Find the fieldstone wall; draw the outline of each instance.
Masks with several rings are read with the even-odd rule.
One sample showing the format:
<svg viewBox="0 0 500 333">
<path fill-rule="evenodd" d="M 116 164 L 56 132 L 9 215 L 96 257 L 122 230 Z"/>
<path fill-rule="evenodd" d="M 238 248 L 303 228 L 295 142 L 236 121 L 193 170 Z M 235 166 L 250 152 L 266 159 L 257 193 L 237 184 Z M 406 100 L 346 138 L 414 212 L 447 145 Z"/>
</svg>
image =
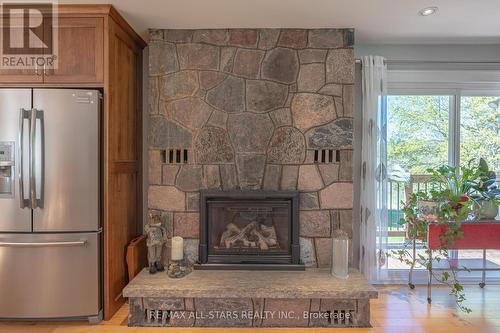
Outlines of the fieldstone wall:
<svg viewBox="0 0 500 333">
<path fill-rule="evenodd" d="M 149 53 L 149 173 L 148 206 L 151 216 L 159 216 L 169 231 L 169 236 L 178 235 L 185 238 L 185 252 L 190 260 L 197 260 L 199 231 L 199 189 L 231 189 L 300 190 L 300 235 L 301 259 L 308 266 L 329 267 L 331 258 L 331 237 L 333 229 L 342 228 L 352 237 L 352 170 L 354 65 L 353 48 L 353 29 L 219 29 L 215 30 L 150 30 Z M 171 149 L 188 153 L 186 163 L 169 163 L 168 154 Z M 315 162 L 315 155 L 320 156 L 333 150 L 333 160 Z"/>
</svg>

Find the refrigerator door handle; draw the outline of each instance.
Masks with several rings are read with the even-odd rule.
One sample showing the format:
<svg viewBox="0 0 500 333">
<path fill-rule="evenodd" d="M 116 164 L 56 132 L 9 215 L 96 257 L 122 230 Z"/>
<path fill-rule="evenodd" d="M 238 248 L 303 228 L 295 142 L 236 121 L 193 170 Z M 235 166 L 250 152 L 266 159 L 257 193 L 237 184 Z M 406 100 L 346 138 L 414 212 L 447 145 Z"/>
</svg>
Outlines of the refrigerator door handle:
<svg viewBox="0 0 500 333">
<path fill-rule="evenodd" d="M 25 199 L 24 194 L 24 120 L 27 119 L 29 120 L 30 111 L 22 108 L 20 109 L 19 126 L 19 134 L 18 155 L 19 157 L 18 170 L 19 190 L 20 208 L 25 208 L 30 205 L 29 199 Z"/>
<path fill-rule="evenodd" d="M 35 168 L 36 152 L 36 127 L 37 109 L 33 108 L 31 111 L 30 124 L 31 125 L 30 130 L 30 140 L 29 138 L 30 145 L 30 156 L 29 161 L 30 169 L 29 167 L 30 173 L 30 179 L 29 183 L 30 193 L 30 208 L 33 209 L 37 208 L 36 191 L 36 172 Z"/>
<path fill-rule="evenodd" d="M 30 145 L 30 206 L 32 209 L 43 208 L 44 190 L 44 158 L 45 154 L 44 147 L 44 123 L 43 110 L 39 110 L 34 107 L 31 111 Z M 40 120 L 40 191 L 40 196 L 37 195 L 37 183 L 36 185 L 37 178 L 36 174 L 37 162 L 37 128 L 36 124 L 37 120 Z"/>
<path fill-rule="evenodd" d="M 40 176 L 39 189 L 39 196 L 36 195 L 36 186 L 35 189 L 35 198 L 38 208 L 43 208 L 44 199 L 45 177 L 44 173 L 45 163 L 45 137 L 44 114 L 44 110 L 36 110 L 36 117 L 40 122 L 40 167 L 40 171 L 39 178 Z M 33 163 L 36 175 L 36 158 Z M 36 132 L 35 135 L 36 138 Z"/>
<path fill-rule="evenodd" d="M 75 241 L 57 242 L 0 242 L 0 247 L 65 247 L 80 246 L 84 246 L 87 244 L 87 240 L 83 240 L 79 241 Z"/>
</svg>

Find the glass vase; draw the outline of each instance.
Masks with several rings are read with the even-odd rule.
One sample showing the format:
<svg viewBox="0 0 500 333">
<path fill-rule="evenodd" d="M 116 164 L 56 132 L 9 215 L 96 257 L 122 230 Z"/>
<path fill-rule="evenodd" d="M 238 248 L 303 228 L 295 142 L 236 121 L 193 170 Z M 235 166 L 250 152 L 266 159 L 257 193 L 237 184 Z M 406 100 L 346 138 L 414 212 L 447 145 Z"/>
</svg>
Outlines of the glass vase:
<svg viewBox="0 0 500 333">
<path fill-rule="evenodd" d="M 345 279 L 348 278 L 349 260 L 349 238 L 346 232 L 338 229 L 333 232 L 332 247 L 332 259 L 331 274 L 336 277 Z"/>
</svg>

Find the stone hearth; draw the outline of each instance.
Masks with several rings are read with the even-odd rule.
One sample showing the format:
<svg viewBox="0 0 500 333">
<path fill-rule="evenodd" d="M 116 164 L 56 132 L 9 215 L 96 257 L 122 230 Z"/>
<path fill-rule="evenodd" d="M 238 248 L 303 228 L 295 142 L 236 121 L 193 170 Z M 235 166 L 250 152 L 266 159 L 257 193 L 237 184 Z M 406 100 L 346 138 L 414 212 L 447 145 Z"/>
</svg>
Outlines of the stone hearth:
<svg viewBox="0 0 500 333">
<path fill-rule="evenodd" d="M 300 231 L 300 261 L 310 267 L 329 267 L 331 258 L 331 231 L 341 228 L 352 236 L 352 154 L 353 132 L 353 86 L 354 80 L 353 31 L 349 29 L 218 29 L 214 30 L 150 30 L 149 53 L 149 170 L 148 207 L 150 215 L 160 215 L 170 237 L 179 235 L 185 238 L 185 252 L 189 261 L 198 262 L 200 212 L 199 203 L 200 190 L 243 190 L 300 191 L 299 233 Z"/>
<path fill-rule="evenodd" d="M 130 299 L 128 326 L 149 326 L 180 327 L 184 326 L 205 327 L 370 327 L 370 315 L 369 300 L 378 297 L 378 293 L 358 271 L 351 270 L 348 279 L 338 279 L 331 276 L 327 270 L 311 269 L 301 272 L 216 271 L 194 271 L 183 279 L 172 279 L 163 274 L 150 275 L 145 268 L 124 290 L 122 294 Z"/>
</svg>

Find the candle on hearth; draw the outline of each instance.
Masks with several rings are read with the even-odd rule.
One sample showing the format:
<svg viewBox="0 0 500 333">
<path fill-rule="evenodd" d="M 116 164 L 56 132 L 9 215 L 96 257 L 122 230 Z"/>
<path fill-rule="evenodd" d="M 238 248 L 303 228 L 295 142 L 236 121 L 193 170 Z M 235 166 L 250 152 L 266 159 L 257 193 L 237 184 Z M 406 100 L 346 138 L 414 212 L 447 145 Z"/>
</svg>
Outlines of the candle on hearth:
<svg viewBox="0 0 500 333">
<path fill-rule="evenodd" d="M 171 245 L 171 259 L 174 260 L 182 260 L 183 258 L 183 238 L 179 236 L 176 236 L 172 238 Z"/>
</svg>

